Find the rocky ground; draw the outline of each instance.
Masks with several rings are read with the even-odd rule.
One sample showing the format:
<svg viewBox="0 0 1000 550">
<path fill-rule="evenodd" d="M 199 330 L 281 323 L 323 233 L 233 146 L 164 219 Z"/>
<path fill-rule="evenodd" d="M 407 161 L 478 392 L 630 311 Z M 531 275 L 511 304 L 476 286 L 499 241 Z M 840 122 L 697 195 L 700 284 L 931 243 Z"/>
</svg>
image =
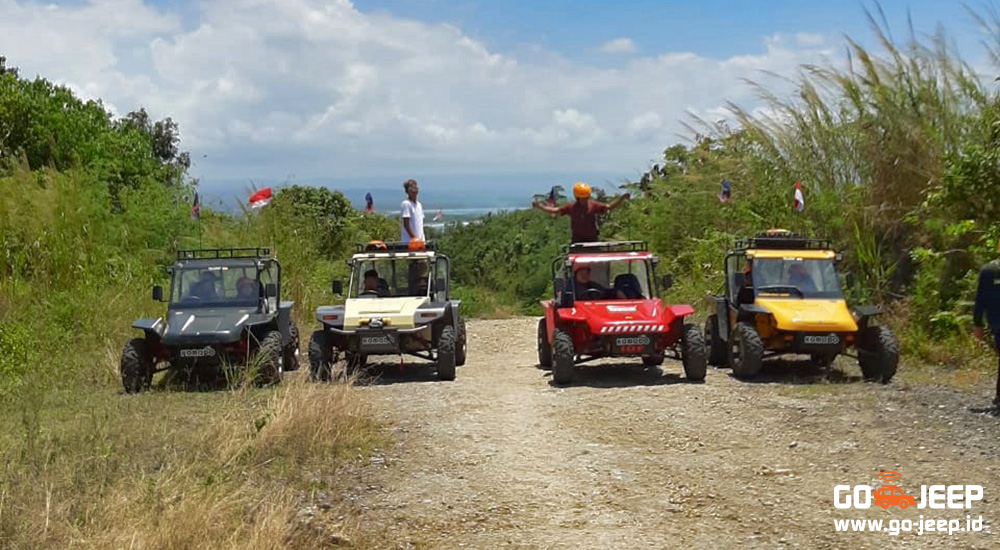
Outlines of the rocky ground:
<svg viewBox="0 0 1000 550">
<path fill-rule="evenodd" d="M 534 318 L 472 322 L 469 326 L 469 359 L 454 382 L 438 382 L 431 369 L 398 370 L 398 364 L 377 368 L 378 379 L 361 388 L 393 434 L 394 445 L 342 475 L 349 486 L 341 496 L 374 546 L 393 548 L 832 548 L 931 547 L 996 548 L 995 522 L 1000 518 L 1000 417 L 971 407 L 988 403 L 988 396 L 895 381 L 887 386 L 861 382 L 856 363 L 841 357 L 831 371 L 818 371 L 805 362 L 771 362 L 758 382 L 741 382 L 724 370 L 710 369 L 705 383 L 687 383 L 679 363 L 668 360 L 660 370 L 645 370 L 638 361 L 607 361 L 579 368 L 574 386 L 554 387 L 549 373 L 536 367 Z M 986 496 L 970 510 L 897 509 L 837 510 L 833 506 L 835 484 L 880 486 L 875 476 L 886 469 L 902 473 L 901 487 L 919 501 L 921 485 L 980 484 Z M 836 532 L 834 519 L 961 519 L 964 528 L 966 515 L 985 518 L 985 532 L 902 534 Z"/>
</svg>

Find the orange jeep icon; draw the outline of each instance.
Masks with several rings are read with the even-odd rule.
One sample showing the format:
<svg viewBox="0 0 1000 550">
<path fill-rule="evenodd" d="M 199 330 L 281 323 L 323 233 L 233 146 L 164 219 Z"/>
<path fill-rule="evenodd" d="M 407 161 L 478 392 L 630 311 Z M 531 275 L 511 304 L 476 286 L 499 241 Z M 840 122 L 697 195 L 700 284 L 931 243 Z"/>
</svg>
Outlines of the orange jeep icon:
<svg viewBox="0 0 1000 550">
<path fill-rule="evenodd" d="M 899 487 L 892 485 L 883 485 L 874 492 L 875 503 L 885 509 L 892 505 L 897 505 L 902 509 L 915 505 L 915 501 L 913 497 L 905 494 Z"/>
</svg>

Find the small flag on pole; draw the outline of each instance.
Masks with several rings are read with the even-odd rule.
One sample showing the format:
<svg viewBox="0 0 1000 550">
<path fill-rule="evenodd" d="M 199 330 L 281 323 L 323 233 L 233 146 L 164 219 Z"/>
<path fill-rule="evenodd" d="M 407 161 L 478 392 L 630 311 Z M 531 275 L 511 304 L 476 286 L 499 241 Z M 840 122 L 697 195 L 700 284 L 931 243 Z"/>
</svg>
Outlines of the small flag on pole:
<svg viewBox="0 0 1000 550">
<path fill-rule="evenodd" d="M 199 192 L 195 191 L 192 205 L 190 215 L 191 220 L 200 220 L 200 201 Z"/>
<path fill-rule="evenodd" d="M 439 208 L 439 209 L 433 218 L 433 221 L 437 222 L 438 221 L 442 219 L 443 215 L 443 210 Z"/>
<path fill-rule="evenodd" d="M 804 196 L 802 190 L 800 181 L 796 181 L 795 185 L 793 205 L 795 211 L 800 212 L 804 211 Z"/>
<path fill-rule="evenodd" d="M 364 212 L 365 215 L 372 214 L 374 211 L 374 207 L 373 198 L 370 192 L 365 195 L 366 206 Z"/>
<path fill-rule="evenodd" d="M 557 187 L 553 186 L 550 191 L 547 198 L 546 203 L 547 206 L 551 207 L 555 206 L 556 198 L 556 188 Z"/>
<path fill-rule="evenodd" d="M 717 196 L 718 200 L 722 203 L 727 203 L 731 201 L 731 195 L 730 182 L 727 180 L 723 180 L 721 184 L 721 190 Z"/>
<path fill-rule="evenodd" d="M 270 201 L 272 197 L 272 189 L 269 187 L 256 192 L 249 197 L 248 202 L 249 206 L 254 209 L 261 208 L 267 205 Z"/>
</svg>

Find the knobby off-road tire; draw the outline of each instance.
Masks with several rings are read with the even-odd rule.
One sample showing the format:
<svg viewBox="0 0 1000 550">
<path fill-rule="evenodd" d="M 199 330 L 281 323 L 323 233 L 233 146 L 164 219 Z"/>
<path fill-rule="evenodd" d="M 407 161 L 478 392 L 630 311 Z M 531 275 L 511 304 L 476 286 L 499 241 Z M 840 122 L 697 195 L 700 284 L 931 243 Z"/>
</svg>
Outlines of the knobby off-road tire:
<svg viewBox="0 0 1000 550">
<path fill-rule="evenodd" d="M 721 338 L 718 329 L 718 319 L 717 315 L 710 315 L 706 321 L 704 333 L 704 337 L 708 352 L 707 363 L 716 367 L 721 367 L 726 366 L 727 359 L 726 344 Z"/>
<path fill-rule="evenodd" d="M 461 366 L 465 365 L 467 357 L 467 334 L 466 323 L 464 319 L 460 319 L 458 327 L 458 336 L 455 353 L 456 365 Z"/>
<path fill-rule="evenodd" d="M 739 322 L 733 335 L 733 340 L 729 347 L 729 362 L 733 369 L 733 373 L 737 378 L 748 379 L 757 375 L 762 368 L 763 352 L 763 345 L 754 326 L 747 322 Z"/>
<path fill-rule="evenodd" d="M 538 361 L 539 365 L 542 369 L 551 370 L 552 366 L 552 346 L 548 340 L 547 327 L 545 317 L 538 319 L 537 328 L 537 345 Z"/>
<path fill-rule="evenodd" d="M 298 327 L 293 323 L 289 324 L 290 343 L 283 349 L 284 359 L 284 370 L 288 372 L 299 370 L 299 348 L 300 344 Z"/>
<path fill-rule="evenodd" d="M 894 376 L 898 367 L 899 351 L 897 341 L 889 328 L 882 326 L 872 326 L 861 329 L 858 340 L 858 359 L 864 378 L 882 383 L 888 383 Z"/>
<path fill-rule="evenodd" d="M 275 385 L 281 382 L 283 371 L 283 354 L 281 333 L 277 330 L 269 330 L 260 341 L 257 351 L 251 360 L 257 367 L 255 379 L 256 384 L 260 386 Z"/>
<path fill-rule="evenodd" d="M 309 379 L 312 381 L 320 381 L 327 382 L 331 380 L 333 364 L 333 348 L 331 340 L 328 333 L 324 330 L 320 330 L 313 332 L 310 340 L 308 350 L 309 372 Z"/>
<path fill-rule="evenodd" d="M 703 381 L 706 376 L 707 364 L 706 353 L 706 349 L 701 330 L 695 324 L 685 324 L 683 327 L 681 347 L 682 355 L 682 362 L 686 378 L 691 381 Z"/>
<path fill-rule="evenodd" d="M 120 361 L 120 374 L 125 392 L 131 394 L 139 393 L 150 387 L 153 375 L 154 363 L 151 351 L 146 340 L 141 338 L 129 340 L 123 350 Z"/>
<path fill-rule="evenodd" d="M 453 326 L 446 326 L 442 330 L 439 340 L 437 358 L 437 372 L 439 380 L 450 381 L 455 380 L 456 374 L 456 358 L 457 332 Z"/>
<path fill-rule="evenodd" d="M 572 339 L 566 331 L 559 329 L 555 329 L 553 333 L 553 343 L 552 347 L 553 353 L 553 381 L 557 384 L 565 385 L 572 382 L 574 374 L 574 348 Z"/>
</svg>

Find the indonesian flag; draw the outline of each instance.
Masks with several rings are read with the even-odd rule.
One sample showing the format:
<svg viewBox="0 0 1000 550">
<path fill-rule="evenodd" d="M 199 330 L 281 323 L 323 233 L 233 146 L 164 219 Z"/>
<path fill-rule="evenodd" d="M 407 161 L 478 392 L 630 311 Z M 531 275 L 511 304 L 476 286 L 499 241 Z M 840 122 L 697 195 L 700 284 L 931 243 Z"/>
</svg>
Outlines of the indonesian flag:
<svg viewBox="0 0 1000 550">
<path fill-rule="evenodd" d="M 730 182 L 727 180 L 723 180 L 721 184 L 721 189 L 717 196 L 718 200 L 722 203 L 727 203 L 731 201 L 731 193 Z"/>
<path fill-rule="evenodd" d="M 364 212 L 365 215 L 372 214 L 374 211 L 374 207 L 373 198 L 370 192 L 365 195 L 366 205 Z"/>
<path fill-rule="evenodd" d="M 200 201 L 199 192 L 195 191 L 192 205 L 190 215 L 191 220 L 200 220 Z"/>
<path fill-rule="evenodd" d="M 437 221 L 441 220 L 443 216 L 443 212 L 442 209 L 439 209 L 433 218 L 433 221 Z"/>
<path fill-rule="evenodd" d="M 256 192 L 249 197 L 248 202 L 249 206 L 254 209 L 261 208 L 269 203 L 272 197 L 272 189 L 269 187 Z"/>
<path fill-rule="evenodd" d="M 796 181 L 795 185 L 793 205 L 795 211 L 800 212 L 804 211 L 804 196 L 802 190 L 800 181 Z"/>
</svg>

